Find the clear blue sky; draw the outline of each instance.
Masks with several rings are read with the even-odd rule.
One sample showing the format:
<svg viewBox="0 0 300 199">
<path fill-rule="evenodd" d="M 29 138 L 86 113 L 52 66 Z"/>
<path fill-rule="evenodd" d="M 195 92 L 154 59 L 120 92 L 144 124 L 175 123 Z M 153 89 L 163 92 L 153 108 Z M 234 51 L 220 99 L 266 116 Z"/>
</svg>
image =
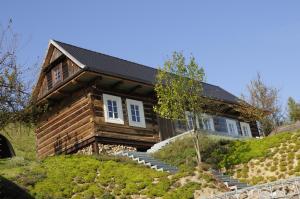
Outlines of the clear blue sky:
<svg viewBox="0 0 300 199">
<path fill-rule="evenodd" d="M 185 55 L 193 54 L 200 65 L 204 67 L 207 75 L 207 82 L 218 85 L 238 96 L 245 91 L 246 86 L 255 76 L 259 71 L 267 83 L 280 89 L 283 103 L 290 95 L 300 101 L 299 77 L 300 70 L 300 1 L 259 0 L 239 1 L 219 1 L 215 0 L 199 1 L 169 1 L 165 0 L 149 1 L 111 1 L 46 1 L 25 1 L 5 0 L 1 1 L 0 24 L 5 24 L 12 17 L 15 31 L 20 34 L 22 46 L 20 61 L 24 63 L 33 63 L 37 57 L 43 58 L 49 39 L 55 39 L 150 66 L 156 67 L 163 64 L 164 60 L 170 56 L 173 51 L 183 51 Z"/>
</svg>

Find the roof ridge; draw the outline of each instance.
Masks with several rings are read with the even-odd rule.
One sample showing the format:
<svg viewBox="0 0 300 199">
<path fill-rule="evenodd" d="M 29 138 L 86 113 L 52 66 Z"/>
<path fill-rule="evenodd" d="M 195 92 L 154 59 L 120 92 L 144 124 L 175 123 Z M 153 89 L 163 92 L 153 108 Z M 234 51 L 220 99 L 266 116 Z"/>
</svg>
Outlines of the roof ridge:
<svg viewBox="0 0 300 199">
<path fill-rule="evenodd" d="M 93 50 L 92 50 L 78 46 L 71 44 L 63 42 L 56 40 L 53 39 L 53 41 L 67 45 L 82 49 L 83 50 L 89 51 L 94 53 L 101 54 L 101 55 L 117 59 L 128 62 L 145 67 L 151 69 L 158 70 L 157 68 L 153 68 L 153 67 L 142 64 L 135 62 L 131 61 L 121 58 L 106 54 Z"/>
</svg>

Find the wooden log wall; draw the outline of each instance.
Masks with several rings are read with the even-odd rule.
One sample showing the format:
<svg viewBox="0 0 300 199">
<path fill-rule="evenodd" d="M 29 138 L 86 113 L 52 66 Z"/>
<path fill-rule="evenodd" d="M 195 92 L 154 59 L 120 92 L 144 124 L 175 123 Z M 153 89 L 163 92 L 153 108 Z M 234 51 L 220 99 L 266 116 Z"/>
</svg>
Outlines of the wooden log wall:
<svg viewBox="0 0 300 199">
<path fill-rule="evenodd" d="M 53 81 L 53 76 L 52 78 L 51 70 L 47 71 L 48 72 L 43 72 L 43 78 L 41 87 L 38 95 L 38 99 L 39 99 L 46 95 L 49 91 L 53 90 L 55 86 L 61 85 L 65 82 L 64 81 L 70 78 L 80 70 L 80 68 L 73 62 L 69 59 L 65 57 L 61 58 L 57 58 L 60 60 L 57 60 L 55 66 L 60 65 L 63 79 L 63 81 L 56 85 L 52 85 Z M 50 65 L 44 68 L 50 67 L 51 69 L 51 62 Z M 51 85 L 49 90 L 48 84 L 52 84 Z"/>
<path fill-rule="evenodd" d="M 94 136 L 94 128 L 93 113 L 91 107 L 91 99 L 89 94 L 85 91 L 81 91 L 76 93 L 70 98 L 65 100 L 61 103 L 57 103 L 50 112 L 42 117 L 40 122 L 36 130 L 37 145 L 37 149 L 38 157 L 41 158 L 47 156 L 61 153 L 67 150 L 67 149 L 76 147 L 80 143 Z"/>
<path fill-rule="evenodd" d="M 143 143 L 149 143 L 149 147 L 150 145 L 160 141 L 158 125 L 156 114 L 154 113 L 153 108 L 154 103 L 151 98 L 148 100 L 144 98 L 137 95 L 129 95 L 125 93 L 119 93 L 121 92 L 114 93 L 114 92 L 97 89 L 92 92 L 93 107 L 95 119 L 95 131 L 97 136 L 102 137 L 115 139 L 119 139 L 128 140 L 128 144 L 134 145 L 138 142 Z M 122 103 L 122 107 L 124 120 L 124 124 L 119 124 L 109 123 L 105 122 L 104 116 L 103 105 L 103 93 L 117 96 L 121 97 Z M 126 102 L 126 98 L 131 99 L 138 100 L 143 102 L 145 118 L 146 128 L 134 127 L 129 125 L 127 109 Z"/>
</svg>

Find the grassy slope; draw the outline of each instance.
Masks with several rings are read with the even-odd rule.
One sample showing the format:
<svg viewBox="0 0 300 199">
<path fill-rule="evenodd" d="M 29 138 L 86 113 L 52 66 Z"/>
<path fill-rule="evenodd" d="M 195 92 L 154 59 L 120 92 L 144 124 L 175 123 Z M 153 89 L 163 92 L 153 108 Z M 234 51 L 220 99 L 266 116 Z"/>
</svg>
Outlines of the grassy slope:
<svg viewBox="0 0 300 199">
<path fill-rule="evenodd" d="M 12 144 L 17 156 L 22 157 L 26 160 L 35 160 L 36 158 L 35 143 L 35 138 L 34 127 L 26 126 L 19 124 L 10 124 L 2 131 L 0 132 L 2 133 L 9 139 Z"/>
<path fill-rule="evenodd" d="M 292 133 L 283 133 L 267 137 L 263 139 L 235 140 L 212 140 L 208 138 L 203 138 L 201 145 L 203 146 L 202 153 L 203 160 L 211 166 L 225 169 L 225 170 L 241 180 L 251 184 L 257 184 L 287 178 L 291 176 L 300 176 L 300 132 L 294 132 Z M 179 166 L 188 168 L 195 165 L 195 152 L 193 148 L 193 144 L 191 138 L 186 138 L 182 140 L 179 140 L 173 144 L 171 144 L 161 151 L 155 154 L 155 157 L 159 158 L 168 162 Z"/>
<path fill-rule="evenodd" d="M 114 196 L 124 197 L 147 198 L 163 197 L 164 198 L 193 198 L 194 191 L 199 189 L 203 193 L 207 192 L 214 193 L 224 190 L 222 186 L 215 182 L 210 175 L 203 171 L 196 171 L 192 168 L 186 169 L 182 169 L 178 174 L 170 176 L 166 173 L 159 172 L 137 164 L 127 159 L 122 159 L 113 157 L 101 156 L 96 157 L 90 156 L 75 155 L 50 157 L 42 161 L 35 160 L 35 141 L 33 130 L 20 126 L 10 126 L 6 130 L 8 137 L 10 138 L 17 155 L 15 158 L 0 161 L 0 188 L 9 184 L 4 182 L 8 180 L 16 185 L 21 187 L 26 190 L 21 197 L 25 197 L 28 193 L 35 198 L 114 198 Z M 14 188 L 11 193 L 7 193 L 8 198 L 15 198 Z"/>
<path fill-rule="evenodd" d="M 4 175 L 7 177 L 13 177 L 19 173 L 25 168 L 23 167 L 29 167 L 32 165 L 36 164 L 35 162 L 36 158 L 35 143 L 35 135 L 32 127 L 29 127 L 18 124 L 11 124 L 8 126 L 3 130 L 1 130 L 1 133 L 7 138 L 8 138 L 12 145 L 17 156 L 11 159 L 3 160 L 0 159 L 0 175 Z"/>
</svg>

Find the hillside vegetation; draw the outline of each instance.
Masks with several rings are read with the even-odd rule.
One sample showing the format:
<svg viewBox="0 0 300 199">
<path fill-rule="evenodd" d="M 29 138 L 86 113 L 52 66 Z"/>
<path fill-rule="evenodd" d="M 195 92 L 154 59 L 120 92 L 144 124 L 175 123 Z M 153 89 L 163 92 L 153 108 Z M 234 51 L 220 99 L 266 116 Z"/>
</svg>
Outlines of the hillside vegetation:
<svg viewBox="0 0 300 199">
<path fill-rule="evenodd" d="M 300 131 L 295 132 L 288 132 L 270 136 L 262 139 L 235 140 L 213 139 L 205 136 L 202 140 L 202 157 L 205 163 L 210 167 L 221 169 L 238 179 L 253 185 L 287 178 L 293 176 L 300 176 Z M 183 167 L 191 167 L 195 166 L 195 152 L 191 138 L 184 138 L 184 139 L 176 141 L 154 155 L 155 157 L 175 165 Z"/>
<path fill-rule="evenodd" d="M 180 168 L 179 172 L 173 175 L 163 172 L 159 172 L 138 164 L 128 159 L 103 155 L 99 156 L 69 155 L 64 155 L 47 158 L 41 161 L 35 159 L 35 137 L 31 128 L 12 125 L 7 127 L 5 135 L 10 139 L 16 152 L 17 157 L 0 161 L 0 198 L 129 198 L 192 198 L 196 196 L 207 196 L 228 190 L 214 179 L 207 170 L 211 167 L 222 169 L 242 181 L 252 184 L 257 184 L 300 175 L 300 132 L 286 133 L 271 136 L 261 139 L 238 140 L 207 136 L 201 138 L 203 164 L 201 169 L 197 169 L 196 155 L 191 138 L 187 137 L 170 144 L 160 151 L 154 154 L 155 157 Z"/>
<path fill-rule="evenodd" d="M 180 171 L 176 175 L 171 175 L 165 172 L 159 172 L 138 164 L 128 159 L 103 155 L 99 156 L 69 155 L 64 155 L 47 158 L 41 161 L 35 160 L 35 153 L 34 134 L 32 130 L 21 126 L 26 133 L 21 134 L 11 126 L 7 132 L 17 153 L 17 157 L 0 161 L 0 198 L 86 198 L 157 198 L 157 197 L 169 199 L 176 198 L 194 198 L 194 194 L 206 196 L 224 191 L 227 191 L 225 187 L 217 182 L 207 171 L 191 169 L 187 167 L 182 167 Z"/>
</svg>

